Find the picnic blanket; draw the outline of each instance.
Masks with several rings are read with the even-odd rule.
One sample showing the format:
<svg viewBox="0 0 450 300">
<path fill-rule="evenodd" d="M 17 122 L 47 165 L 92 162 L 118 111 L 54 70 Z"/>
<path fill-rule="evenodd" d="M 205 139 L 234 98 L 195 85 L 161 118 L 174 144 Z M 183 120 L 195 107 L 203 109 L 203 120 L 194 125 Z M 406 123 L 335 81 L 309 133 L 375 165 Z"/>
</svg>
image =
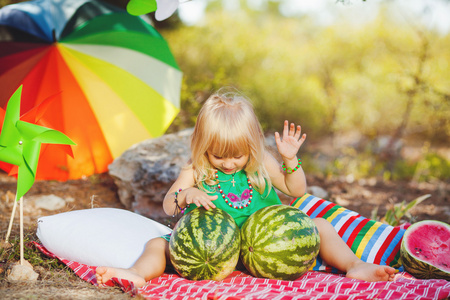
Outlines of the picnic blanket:
<svg viewBox="0 0 450 300">
<path fill-rule="evenodd" d="M 397 273 L 393 282 L 369 282 L 347 278 L 340 274 L 333 274 L 315 271 L 309 271 L 300 278 L 294 281 L 287 281 L 257 278 L 239 271 L 235 271 L 225 279 L 217 282 L 209 280 L 193 281 L 185 279 L 176 274 L 165 273 L 161 276 L 149 281 L 143 288 L 135 288 L 132 282 L 114 277 L 109 284 L 110 286 L 119 285 L 124 292 L 134 295 L 139 295 L 147 299 L 284 299 L 395 299 L 448 299 L 450 295 L 450 281 L 442 280 L 423 280 L 417 279 L 405 272 Z M 95 274 L 96 266 L 90 266 L 60 258 L 50 252 L 39 243 L 32 242 L 39 250 L 50 257 L 58 259 L 70 268 L 82 279 L 97 286 Z"/>
</svg>

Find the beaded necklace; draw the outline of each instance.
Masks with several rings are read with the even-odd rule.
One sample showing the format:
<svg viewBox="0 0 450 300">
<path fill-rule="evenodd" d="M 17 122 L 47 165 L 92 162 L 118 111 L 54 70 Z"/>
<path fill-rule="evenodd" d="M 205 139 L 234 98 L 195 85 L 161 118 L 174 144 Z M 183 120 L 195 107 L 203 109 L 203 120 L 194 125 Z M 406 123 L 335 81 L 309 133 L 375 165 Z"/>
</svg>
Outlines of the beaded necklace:
<svg viewBox="0 0 450 300">
<path fill-rule="evenodd" d="M 233 204 L 232 201 L 231 202 L 229 198 L 227 198 L 223 191 L 219 182 L 219 179 L 218 172 L 216 169 L 215 174 L 215 178 L 217 179 L 218 183 L 217 185 L 219 192 L 224 200 L 231 208 L 238 209 L 242 209 L 249 206 L 252 200 L 253 194 L 253 188 L 249 178 L 248 175 L 246 175 L 249 188 L 249 195 L 248 202 L 244 204 L 242 204 L 242 202 L 238 205 Z M 234 179 L 234 173 L 232 179 L 233 187 L 235 182 Z"/>
</svg>

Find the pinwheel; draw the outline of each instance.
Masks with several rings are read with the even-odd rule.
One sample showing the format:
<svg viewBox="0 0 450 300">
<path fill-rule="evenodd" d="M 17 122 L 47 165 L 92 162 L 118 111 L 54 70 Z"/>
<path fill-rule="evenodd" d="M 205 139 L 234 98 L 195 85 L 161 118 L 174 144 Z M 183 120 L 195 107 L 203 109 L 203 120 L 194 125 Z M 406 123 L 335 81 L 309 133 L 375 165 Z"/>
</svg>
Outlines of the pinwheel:
<svg viewBox="0 0 450 300">
<path fill-rule="evenodd" d="M 130 0 L 127 6 L 127 11 L 132 15 L 138 16 L 150 13 L 155 11 L 155 16 L 156 20 L 161 21 L 166 19 L 172 15 L 175 12 L 179 5 L 179 0 Z"/>
<path fill-rule="evenodd" d="M 71 139 L 61 132 L 41 126 L 20 120 L 20 106 L 22 91 L 22 86 L 20 86 L 11 97 L 8 103 L 6 111 L 4 115 L 3 126 L 0 135 L 0 160 L 18 166 L 18 172 L 16 198 L 6 239 L 8 241 L 17 202 L 20 201 L 20 223 L 21 245 L 21 263 L 23 263 L 23 196 L 32 186 L 35 180 L 35 176 L 41 147 L 41 143 L 76 145 Z"/>
<path fill-rule="evenodd" d="M 70 159 L 63 153 L 54 149 L 60 146 L 48 145 L 41 155 L 35 180 L 60 180 L 77 179 L 108 171 L 108 165 L 131 146 L 144 140 L 161 136 L 167 129 L 179 111 L 182 74 L 165 40 L 146 20 L 145 16 L 132 16 L 125 10 L 99 0 L 34 0 L 4 6 L 0 11 L 0 108 L 5 108 L 9 98 L 20 85 L 24 85 L 22 108 L 23 115 L 52 95 L 57 99 L 48 105 L 47 113 L 41 119 L 40 124 L 65 133 L 78 145 L 74 149 L 74 159 Z M 1 169 L 11 172 L 12 165 L 0 164 Z"/>
</svg>

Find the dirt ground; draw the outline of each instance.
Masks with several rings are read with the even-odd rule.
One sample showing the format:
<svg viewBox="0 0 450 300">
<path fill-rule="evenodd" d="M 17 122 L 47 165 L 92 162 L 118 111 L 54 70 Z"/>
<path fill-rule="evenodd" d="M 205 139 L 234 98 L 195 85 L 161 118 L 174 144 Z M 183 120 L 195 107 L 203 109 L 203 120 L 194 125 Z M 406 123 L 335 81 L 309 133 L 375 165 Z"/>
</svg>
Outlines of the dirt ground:
<svg viewBox="0 0 450 300">
<path fill-rule="evenodd" d="M 392 205 L 404 201 L 409 202 L 422 195 L 431 194 L 431 197 L 411 211 L 413 217 L 412 222 L 428 219 L 450 222 L 450 187 L 449 182 L 442 182 L 414 184 L 407 182 L 386 182 L 374 179 L 354 181 L 336 178 L 332 180 L 309 176 L 308 181 L 309 186 L 319 186 L 328 192 L 328 199 L 340 205 L 359 212 L 363 216 L 370 217 L 373 210 L 378 207 L 378 216 L 383 216 Z M 84 180 L 77 180 L 65 182 L 47 181 L 37 181 L 26 195 L 24 212 L 25 232 L 35 239 L 36 221 L 40 216 L 45 216 L 72 210 L 86 209 L 94 207 L 108 207 L 123 208 L 117 196 L 116 187 L 111 177 L 107 174 L 93 176 Z M 124 294 L 119 288 L 100 289 L 80 279 L 68 269 L 56 270 L 38 266 L 34 270 L 39 273 L 39 279 L 33 283 L 11 283 L 6 281 L 6 275 L 10 262 L 4 259 L 0 263 L 0 299 L 129 299 L 130 295 Z M 1 172 L 0 177 L 0 236 L 3 242 L 5 237 L 12 208 L 16 181 L 12 178 Z M 32 200 L 36 196 L 53 194 L 64 199 L 74 199 L 63 208 L 55 211 L 50 211 L 33 207 Z M 19 229 L 17 212 L 11 239 L 18 235 Z M 287 202 L 291 199 L 284 198 L 282 202 Z"/>
</svg>

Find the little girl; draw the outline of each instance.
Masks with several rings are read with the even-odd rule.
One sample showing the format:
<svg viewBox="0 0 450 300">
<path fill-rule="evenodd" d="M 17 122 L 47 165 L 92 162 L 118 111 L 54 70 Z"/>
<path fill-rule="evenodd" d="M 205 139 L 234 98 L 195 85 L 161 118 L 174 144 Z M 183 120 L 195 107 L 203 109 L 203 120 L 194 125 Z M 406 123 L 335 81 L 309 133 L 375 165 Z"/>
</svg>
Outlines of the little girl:
<svg viewBox="0 0 450 300">
<path fill-rule="evenodd" d="M 259 122 L 249 101 L 241 95 L 226 93 L 213 95 L 206 101 L 199 114 L 191 140 L 192 157 L 188 165 L 184 167 L 165 197 L 163 203 L 163 209 L 168 215 L 172 215 L 179 209 L 187 208 L 185 213 L 200 206 L 210 209 L 220 208 L 229 213 L 240 227 L 251 214 L 266 206 L 282 204 L 273 187 L 292 197 L 302 197 L 306 190 L 306 180 L 297 153 L 306 138 L 306 134 L 301 135 L 301 127 L 285 121 L 282 138 L 279 133 L 275 133 L 276 146 L 284 162 L 280 165 L 266 150 L 264 144 L 264 136 Z M 319 230 L 321 243 L 319 254 L 326 263 L 345 272 L 347 277 L 369 281 L 392 281 L 396 272 L 394 268 L 366 263 L 360 260 L 340 237 L 329 222 L 321 218 L 313 219 Z M 97 281 L 100 285 L 115 277 L 130 280 L 138 287 L 145 285 L 146 281 L 162 275 L 166 267 L 166 263 L 170 263 L 168 242 L 171 237 L 166 236 L 150 240 L 141 256 L 131 268 L 125 269 L 106 267 L 98 267 L 96 271 Z"/>
</svg>

